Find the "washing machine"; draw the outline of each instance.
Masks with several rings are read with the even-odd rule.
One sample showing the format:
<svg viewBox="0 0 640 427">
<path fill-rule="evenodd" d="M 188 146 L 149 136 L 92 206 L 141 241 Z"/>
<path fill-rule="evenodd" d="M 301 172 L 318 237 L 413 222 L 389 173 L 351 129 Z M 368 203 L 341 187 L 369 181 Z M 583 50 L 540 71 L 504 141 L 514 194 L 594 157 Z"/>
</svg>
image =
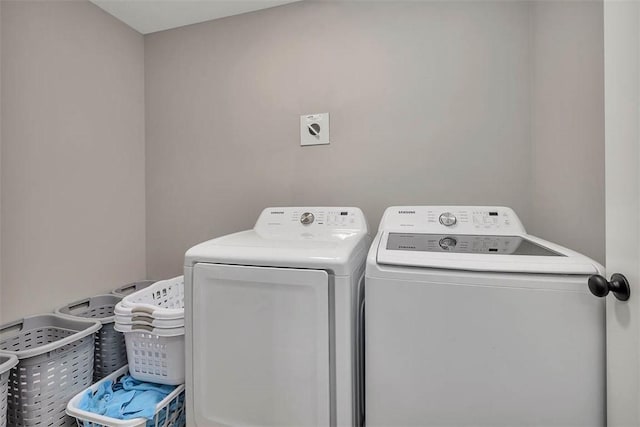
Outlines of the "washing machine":
<svg viewBox="0 0 640 427">
<path fill-rule="evenodd" d="M 605 426 L 605 334 L 604 301 L 590 294 L 587 284 L 588 276 L 603 273 L 602 265 L 578 253 L 528 234 L 513 210 L 503 207 L 412 206 L 387 208 L 367 258 L 365 285 L 365 380 L 366 422 L 367 426 L 545 426 Z"/>
<path fill-rule="evenodd" d="M 360 424 L 361 415 L 357 389 L 360 383 L 356 342 L 359 293 L 362 289 L 366 256 L 370 244 L 365 217 L 360 209 L 351 207 L 279 207 L 264 209 L 253 229 L 210 240 L 188 250 L 185 257 L 185 292 L 187 425 L 202 427 L 227 426 L 351 426 Z"/>
</svg>

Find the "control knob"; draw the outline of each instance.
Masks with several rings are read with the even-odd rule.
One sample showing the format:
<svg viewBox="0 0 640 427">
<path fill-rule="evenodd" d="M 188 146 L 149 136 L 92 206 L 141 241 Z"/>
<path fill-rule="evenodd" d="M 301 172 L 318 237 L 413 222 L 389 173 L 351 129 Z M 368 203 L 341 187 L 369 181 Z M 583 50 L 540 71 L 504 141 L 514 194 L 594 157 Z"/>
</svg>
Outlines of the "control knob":
<svg viewBox="0 0 640 427">
<path fill-rule="evenodd" d="M 451 251 L 456 248 L 457 243 L 456 239 L 452 237 L 444 237 L 439 241 L 439 245 L 443 250 L 447 251 Z"/>
<path fill-rule="evenodd" d="M 300 222 L 304 225 L 309 225 L 313 223 L 315 218 L 313 214 L 309 212 L 306 212 L 301 215 Z"/>
<path fill-rule="evenodd" d="M 444 212 L 446 213 L 442 213 L 439 217 L 439 222 L 443 225 L 449 227 L 454 225 L 457 223 L 457 219 L 455 215 L 449 212 Z"/>
</svg>

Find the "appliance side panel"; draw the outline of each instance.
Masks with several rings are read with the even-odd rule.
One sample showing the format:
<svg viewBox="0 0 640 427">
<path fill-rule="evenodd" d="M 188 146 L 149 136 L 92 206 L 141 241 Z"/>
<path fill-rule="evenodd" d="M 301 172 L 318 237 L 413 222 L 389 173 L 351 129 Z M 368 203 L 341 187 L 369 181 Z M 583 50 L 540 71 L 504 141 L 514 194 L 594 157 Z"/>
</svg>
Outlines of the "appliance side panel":
<svg viewBox="0 0 640 427">
<path fill-rule="evenodd" d="M 353 276 L 335 276 L 335 344 L 336 411 L 337 426 L 354 426 L 355 416 L 353 402 L 355 378 L 354 361 L 355 348 L 354 343 L 355 336 L 352 316 L 354 303 L 352 293 Z"/>
<path fill-rule="evenodd" d="M 192 318 L 193 306 L 193 268 L 184 266 L 184 296 L 185 316 L 184 320 L 185 324 L 185 350 L 186 354 L 185 361 L 185 367 L 186 409 L 186 425 L 196 425 L 192 415 L 195 414 L 193 390 L 193 322 Z"/>
</svg>

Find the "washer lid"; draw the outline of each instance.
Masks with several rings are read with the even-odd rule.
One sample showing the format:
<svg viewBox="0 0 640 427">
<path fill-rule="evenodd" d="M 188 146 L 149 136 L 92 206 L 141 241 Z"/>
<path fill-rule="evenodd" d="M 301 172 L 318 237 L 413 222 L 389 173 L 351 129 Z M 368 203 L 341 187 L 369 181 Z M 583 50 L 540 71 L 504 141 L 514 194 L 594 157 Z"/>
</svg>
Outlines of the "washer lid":
<svg viewBox="0 0 640 427">
<path fill-rule="evenodd" d="M 574 251 L 526 234 L 506 236 L 500 235 L 469 235 L 387 232 L 381 232 L 377 253 L 377 263 L 388 265 L 479 271 L 527 273 L 550 274 L 596 274 L 602 270 L 598 263 Z"/>
<path fill-rule="evenodd" d="M 253 229 L 228 235 L 199 244 L 188 250 L 185 256 L 185 266 L 191 266 L 198 262 L 244 265 L 302 268 L 330 270 L 339 275 L 349 275 L 354 267 L 353 263 L 357 261 L 361 262 L 369 245 L 366 221 L 360 209 L 356 208 L 338 208 L 292 207 L 290 208 L 268 208 L 263 211 Z"/>
<path fill-rule="evenodd" d="M 476 271 L 511 272 L 550 274 L 595 274 L 602 268 L 598 263 L 578 253 L 527 234 L 515 212 L 508 207 L 492 206 L 396 206 L 387 208 L 380 223 L 376 244 L 375 261 L 379 264 Z M 373 247 L 369 256 L 373 256 Z"/>
<path fill-rule="evenodd" d="M 482 235 L 473 235 L 413 233 L 389 232 L 386 249 L 391 250 L 444 253 L 469 253 L 494 255 L 498 254 L 520 256 L 567 256 L 543 246 L 524 236 Z"/>
</svg>

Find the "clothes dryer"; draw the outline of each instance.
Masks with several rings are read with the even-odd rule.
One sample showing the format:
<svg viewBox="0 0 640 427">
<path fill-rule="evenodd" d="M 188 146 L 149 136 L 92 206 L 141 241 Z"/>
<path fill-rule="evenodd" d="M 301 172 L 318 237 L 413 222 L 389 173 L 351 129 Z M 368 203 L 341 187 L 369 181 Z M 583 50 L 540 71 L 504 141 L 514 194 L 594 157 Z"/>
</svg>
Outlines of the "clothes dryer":
<svg viewBox="0 0 640 427">
<path fill-rule="evenodd" d="M 361 423 L 357 394 L 358 374 L 356 347 L 358 293 L 363 281 L 366 254 L 370 244 L 365 217 L 360 209 L 351 207 L 278 207 L 264 209 L 253 229 L 214 239 L 191 248 L 185 256 L 185 310 L 187 361 L 187 425 L 202 427 L 227 426 L 350 426 Z"/>
</svg>

